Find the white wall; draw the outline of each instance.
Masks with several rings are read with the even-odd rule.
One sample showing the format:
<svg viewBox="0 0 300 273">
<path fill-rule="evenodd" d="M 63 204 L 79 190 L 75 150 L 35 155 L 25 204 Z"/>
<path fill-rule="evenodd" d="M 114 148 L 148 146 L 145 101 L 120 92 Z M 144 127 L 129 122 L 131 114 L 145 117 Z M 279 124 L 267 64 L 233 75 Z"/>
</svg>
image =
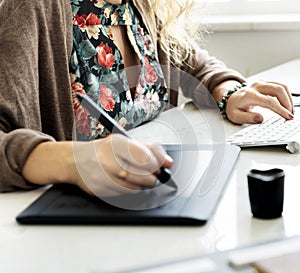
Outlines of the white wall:
<svg viewBox="0 0 300 273">
<path fill-rule="evenodd" d="M 245 76 L 249 76 L 285 62 L 300 57 L 300 30 L 272 30 L 268 31 L 256 30 L 258 31 L 248 30 L 244 31 L 216 31 L 205 36 L 205 40 L 203 43 L 202 47 L 208 50 L 210 54 L 225 62 L 226 65 L 239 71 Z"/>
</svg>

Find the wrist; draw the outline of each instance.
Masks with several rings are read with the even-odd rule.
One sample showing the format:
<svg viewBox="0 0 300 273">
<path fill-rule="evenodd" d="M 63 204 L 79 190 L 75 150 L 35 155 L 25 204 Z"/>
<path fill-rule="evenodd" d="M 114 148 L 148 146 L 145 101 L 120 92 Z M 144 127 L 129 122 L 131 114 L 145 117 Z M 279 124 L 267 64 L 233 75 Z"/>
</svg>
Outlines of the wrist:
<svg viewBox="0 0 300 273">
<path fill-rule="evenodd" d="M 22 172 L 23 177 L 29 182 L 35 184 L 42 185 L 62 183 L 75 183 L 73 176 L 74 176 L 74 160 L 73 155 L 72 142 L 43 142 L 35 147 L 28 157 L 24 166 Z"/>
<path fill-rule="evenodd" d="M 224 91 L 224 87 L 223 86 L 223 90 L 221 100 L 217 101 L 217 104 L 220 111 L 223 116 L 227 118 L 227 114 L 226 110 L 228 101 L 231 95 L 240 90 L 244 87 L 247 86 L 247 83 L 245 82 L 241 83 L 239 83 L 233 86 L 228 87 L 230 88 L 225 89 L 227 91 Z"/>
<path fill-rule="evenodd" d="M 217 103 L 221 102 L 223 96 L 226 95 L 226 94 L 229 89 L 233 89 L 236 86 L 240 84 L 241 84 L 241 82 L 233 80 L 229 80 L 222 82 L 216 86 L 215 87 L 211 92 L 216 102 Z"/>
</svg>

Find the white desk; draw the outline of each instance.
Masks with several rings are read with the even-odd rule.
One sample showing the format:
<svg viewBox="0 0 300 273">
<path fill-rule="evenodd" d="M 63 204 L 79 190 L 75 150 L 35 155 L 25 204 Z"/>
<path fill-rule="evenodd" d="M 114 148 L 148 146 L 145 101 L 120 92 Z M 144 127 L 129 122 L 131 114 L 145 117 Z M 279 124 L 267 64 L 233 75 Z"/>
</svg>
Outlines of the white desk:
<svg viewBox="0 0 300 273">
<path fill-rule="evenodd" d="M 237 165 L 222 199 L 214 216 L 204 227 L 158 227 L 148 226 L 144 227 L 104 226 L 23 226 L 16 224 L 15 216 L 41 194 L 42 189 L 34 191 L 0 194 L 0 273 L 56 273 L 60 272 L 67 273 L 110 272 L 171 260 L 194 256 L 219 250 L 224 250 L 280 237 L 298 235 L 300 231 L 299 209 L 300 205 L 300 180 L 299 176 L 300 166 L 300 155 L 291 154 L 280 148 L 263 148 L 242 150 Z M 250 169 L 255 168 L 263 169 L 278 167 L 284 169 L 286 174 L 285 183 L 285 200 L 283 217 L 275 220 L 260 220 L 252 218 L 249 204 L 246 175 Z M 265 72 L 270 80 L 274 74 L 275 81 L 280 76 L 282 81 L 286 78 L 294 84 L 297 79 L 299 83 L 300 59 Z M 188 113 L 196 132 L 201 115 L 199 111 L 192 105 L 177 109 L 184 114 Z M 225 122 L 226 135 L 233 132 L 239 127 Z M 151 140 L 155 139 L 155 131 L 151 130 L 148 136 Z M 136 130 L 135 134 L 137 138 L 141 135 L 141 131 Z M 185 134 L 180 130 L 179 136 Z M 258 76 L 263 77 L 263 73 Z"/>
</svg>

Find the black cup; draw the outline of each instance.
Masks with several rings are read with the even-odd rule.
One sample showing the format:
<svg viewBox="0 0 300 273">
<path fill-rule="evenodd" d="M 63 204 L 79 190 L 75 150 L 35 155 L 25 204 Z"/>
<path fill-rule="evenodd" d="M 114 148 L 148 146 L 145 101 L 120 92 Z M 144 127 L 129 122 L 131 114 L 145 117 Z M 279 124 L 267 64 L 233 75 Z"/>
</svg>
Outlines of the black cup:
<svg viewBox="0 0 300 273">
<path fill-rule="evenodd" d="M 249 198 L 250 200 L 251 210 L 254 217 L 264 219 L 272 219 L 276 218 L 281 217 L 283 209 L 284 191 L 284 177 L 285 175 L 282 169 L 275 168 L 268 170 L 259 170 L 253 169 L 247 174 L 248 180 Z"/>
</svg>

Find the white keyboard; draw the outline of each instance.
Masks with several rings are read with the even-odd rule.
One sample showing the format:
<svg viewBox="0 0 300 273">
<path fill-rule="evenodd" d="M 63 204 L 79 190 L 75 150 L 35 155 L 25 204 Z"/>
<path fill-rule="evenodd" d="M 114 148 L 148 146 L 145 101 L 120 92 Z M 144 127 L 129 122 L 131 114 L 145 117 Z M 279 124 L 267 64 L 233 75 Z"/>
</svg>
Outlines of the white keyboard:
<svg viewBox="0 0 300 273">
<path fill-rule="evenodd" d="M 287 150 L 292 153 L 300 153 L 300 108 L 295 106 L 294 120 L 286 120 L 278 115 L 272 115 L 265 118 L 263 123 L 250 125 L 242 129 L 236 133 L 227 138 L 226 142 L 232 144 L 242 147 L 253 147 L 264 146 L 281 145 L 285 145 Z"/>
</svg>

